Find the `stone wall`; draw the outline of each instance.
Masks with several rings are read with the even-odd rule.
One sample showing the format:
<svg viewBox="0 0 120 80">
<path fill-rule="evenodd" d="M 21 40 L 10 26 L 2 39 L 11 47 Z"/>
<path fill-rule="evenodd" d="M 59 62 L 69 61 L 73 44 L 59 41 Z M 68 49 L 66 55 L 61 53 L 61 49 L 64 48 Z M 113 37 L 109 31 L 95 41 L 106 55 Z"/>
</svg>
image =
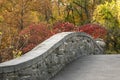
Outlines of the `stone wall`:
<svg viewBox="0 0 120 80">
<path fill-rule="evenodd" d="M 66 32 L 62 32 L 64 33 L 60 33 L 53 36 L 42 43 L 40 44 L 32 50 L 24 55 L 18 58 L 5 62 L 0 64 L 0 80 L 48 80 L 62 69 L 65 65 L 69 63 L 75 59 L 79 58 L 81 56 L 85 55 L 102 54 L 103 52 L 102 48 L 98 45 L 96 43 L 90 36 L 84 33 Z"/>
</svg>

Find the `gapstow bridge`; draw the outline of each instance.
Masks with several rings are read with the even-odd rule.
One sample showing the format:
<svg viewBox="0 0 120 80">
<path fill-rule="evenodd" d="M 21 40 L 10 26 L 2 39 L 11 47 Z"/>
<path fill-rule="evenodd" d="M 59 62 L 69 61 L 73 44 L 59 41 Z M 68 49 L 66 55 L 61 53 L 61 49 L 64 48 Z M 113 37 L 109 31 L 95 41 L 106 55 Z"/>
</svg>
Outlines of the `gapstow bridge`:
<svg viewBox="0 0 120 80">
<path fill-rule="evenodd" d="M 46 40 L 42 43 L 40 44 L 29 52 L 24 55 L 20 57 L 0 64 L 0 80 L 120 80 L 120 55 L 108 55 L 104 54 L 104 49 L 91 37 L 88 34 L 76 32 L 62 32 L 64 33 L 59 33 Z"/>
</svg>

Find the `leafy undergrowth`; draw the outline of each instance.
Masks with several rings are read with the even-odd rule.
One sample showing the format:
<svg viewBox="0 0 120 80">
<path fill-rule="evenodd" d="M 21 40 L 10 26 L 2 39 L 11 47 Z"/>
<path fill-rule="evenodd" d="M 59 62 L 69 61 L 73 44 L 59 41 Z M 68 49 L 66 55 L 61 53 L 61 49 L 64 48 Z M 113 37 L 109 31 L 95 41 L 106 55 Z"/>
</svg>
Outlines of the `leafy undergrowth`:
<svg viewBox="0 0 120 80">
<path fill-rule="evenodd" d="M 67 22 L 57 22 L 51 27 L 50 27 L 46 24 L 41 24 L 43 23 L 38 24 L 34 24 L 29 26 L 21 31 L 15 39 L 17 42 L 12 45 L 13 46 L 12 48 L 8 48 L 9 50 L 5 52 L 4 51 L 4 55 L 1 54 L 0 57 L 1 60 L 0 61 L 1 62 L 9 60 L 13 58 L 19 57 L 24 54 L 26 53 L 42 42 L 46 39 L 47 39 L 51 36 L 57 33 L 64 32 L 72 31 L 75 32 L 85 32 L 89 34 L 93 37 L 96 38 L 105 38 L 107 31 L 105 28 L 97 24 L 88 24 L 81 26 L 75 26 L 74 24 Z M 7 56 L 9 55 L 13 56 L 11 57 Z M 8 52 L 9 51 L 9 54 L 7 54 Z"/>
<path fill-rule="evenodd" d="M 20 46 L 23 53 L 25 53 L 29 51 L 37 45 L 43 41 L 48 38 L 52 35 L 51 32 L 46 24 L 40 24 L 36 25 L 32 25 L 28 27 L 20 32 Z"/>
</svg>

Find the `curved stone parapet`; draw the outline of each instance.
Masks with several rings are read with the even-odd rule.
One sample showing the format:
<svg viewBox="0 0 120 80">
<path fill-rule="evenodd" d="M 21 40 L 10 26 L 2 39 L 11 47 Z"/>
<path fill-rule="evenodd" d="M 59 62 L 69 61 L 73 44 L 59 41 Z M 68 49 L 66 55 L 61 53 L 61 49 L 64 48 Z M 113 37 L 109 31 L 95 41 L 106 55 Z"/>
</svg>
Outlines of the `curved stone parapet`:
<svg viewBox="0 0 120 80">
<path fill-rule="evenodd" d="M 40 44 L 29 52 L 24 55 L 21 56 L 21 57 L 5 62 L 1 63 L 0 66 L 0 80 L 48 80 L 57 73 L 68 63 L 69 63 L 75 59 L 79 58 L 80 56 L 87 55 L 99 54 L 103 54 L 103 49 L 98 45 L 96 43 L 93 39 L 92 37 L 87 34 L 78 32 L 62 32 L 64 33 L 59 33 L 46 40 L 42 43 Z"/>
</svg>

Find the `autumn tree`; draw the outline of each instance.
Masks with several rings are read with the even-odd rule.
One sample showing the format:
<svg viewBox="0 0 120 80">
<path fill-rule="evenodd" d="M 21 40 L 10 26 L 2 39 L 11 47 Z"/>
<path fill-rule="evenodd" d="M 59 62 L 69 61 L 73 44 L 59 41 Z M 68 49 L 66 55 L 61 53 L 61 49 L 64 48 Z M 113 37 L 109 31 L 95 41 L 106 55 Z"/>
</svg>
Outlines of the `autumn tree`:
<svg viewBox="0 0 120 80">
<path fill-rule="evenodd" d="M 5 58 L 7 60 L 13 57 L 12 52 L 13 49 L 15 49 L 14 43 L 15 45 L 17 42 L 16 38 L 18 35 L 19 31 L 20 31 L 24 28 L 31 23 L 29 19 L 28 19 L 30 14 L 32 13 L 30 13 L 31 7 L 31 1 L 33 0 L 0 0 L 0 32 L 2 33 L 1 37 L 0 50 L 0 54 L 3 59 L 2 61 L 4 61 Z"/>
<path fill-rule="evenodd" d="M 119 12 L 120 8 L 120 1 L 116 1 L 114 0 L 111 2 L 107 2 L 104 4 L 98 5 L 94 13 L 93 20 L 93 22 L 98 23 L 102 25 L 106 26 L 106 28 L 107 28 L 109 32 L 108 31 L 107 39 L 106 44 L 107 42 L 107 48 L 112 51 L 116 51 L 117 53 L 119 52 L 120 44 L 120 10 Z"/>
<path fill-rule="evenodd" d="M 51 9 L 52 5 L 51 7 L 51 1 L 49 0 L 41 0 L 43 1 L 39 0 L 34 0 L 33 5 L 32 3 L 33 8 L 32 9 L 33 11 L 37 11 L 39 14 L 39 19 L 45 22 L 45 21 L 48 22 L 49 22 L 50 19 L 52 14 L 52 10 L 51 12 L 52 8 Z"/>
<path fill-rule="evenodd" d="M 2 16 L 4 17 L 5 21 L 4 21 L 7 26 L 16 27 L 20 30 L 22 30 L 27 24 L 26 25 L 27 20 L 26 20 L 28 16 L 28 14 L 30 10 L 30 6 L 31 0 L 5 0 L 2 5 L 3 5 L 2 8 Z"/>
<path fill-rule="evenodd" d="M 66 5 L 66 11 L 65 9 L 66 13 L 65 20 L 76 24 L 78 25 L 82 25 L 87 23 L 91 23 L 92 18 L 93 14 L 94 11 L 97 5 L 100 4 L 104 3 L 106 1 L 112 1 L 110 0 L 88 0 L 90 1 L 86 0 L 71 0 L 71 2 L 70 3 Z"/>
</svg>

